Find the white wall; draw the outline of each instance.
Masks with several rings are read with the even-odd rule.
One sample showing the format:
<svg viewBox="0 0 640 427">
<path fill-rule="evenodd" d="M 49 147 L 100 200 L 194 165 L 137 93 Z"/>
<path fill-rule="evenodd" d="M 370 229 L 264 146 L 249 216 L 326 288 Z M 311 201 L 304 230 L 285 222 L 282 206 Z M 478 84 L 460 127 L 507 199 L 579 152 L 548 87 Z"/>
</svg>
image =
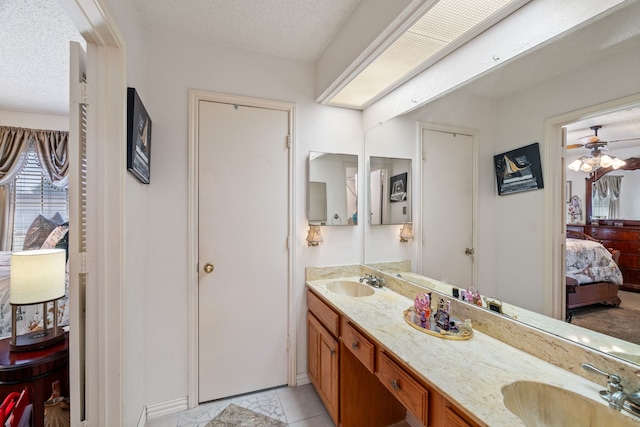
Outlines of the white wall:
<svg viewBox="0 0 640 427">
<path fill-rule="evenodd" d="M 367 195 L 361 198 L 363 203 L 368 203 L 370 178 L 368 176 L 370 169 L 369 157 L 389 157 L 411 159 L 411 169 L 409 184 L 412 200 L 408 207 L 411 212 L 412 221 L 418 223 L 416 207 L 420 204 L 415 202 L 417 196 L 415 183 L 420 181 L 419 168 L 417 164 L 419 157 L 419 150 L 417 142 L 418 126 L 415 120 L 402 117 L 398 117 L 369 129 L 365 133 L 365 141 L 366 169 L 363 175 L 364 184 L 367 188 L 360 194 Z M 416 243 L 419 239 L 406 243 L 401 243 L 399 237 L 401 225 L 370 225 L 369 220 L 361 221 L 365 229 L 364 250 L 364 262 L 369 263 L 410 260 L 413 267 L 417 261 Z M 368 212 L 369 206 L 361 205 L 362 212 Z M 414 227 L 415 236 L 420 231 L 419 227 Z M 403 205 L 406 203 L 394 203 L 391 205 Z"/>
<path fill-rule="evenodd" d="M 52 130 L 69 131 L 69 120 L 67 116 L 40 114 L 10 111 L 6 110 L 0 110 L 0 126 L 20 127 L 25 128 L 48 130 Z"/>
<path fill-rule="evenodd" d="M 187 200 L 188 92 L 190 88 L 297 103 L 294 148 L 295 152 L 294 177 L 295 187 L 294 248 L 295 263 L 293 280 L 296 292 L 293 296 L 297 310 L 298 334 L 297 357 L 299 374 L 306 372 L 306 342 L 304 284 L 304 267 L 359 263 L 362 259 L 362 227 L 323 227 L 324 244 L 318 247 L 306 247 L 306 189 L 308 151 L 317 151 L 360 154 L 361 163 L 362 143 L 361 112 L 321 106 L 313 102 L 314 84 L 313 65 L 270 56 L 219 47 L 210 44 L 181 39 L 150 31 L 148 37 L 146 86 L 147 90 L 144 101 L 153 119 L 151 186 L 147 187 L 146 223 L 144 236 L 147 265 L 143 296 L 137 303 L 144 305 L 144 340 L 147 359 L 137 367 L 144 378 L 143 396 L 146 402 L 159 403 L 186 396 L 188 359 L 187 344 Z"/>
</svg>

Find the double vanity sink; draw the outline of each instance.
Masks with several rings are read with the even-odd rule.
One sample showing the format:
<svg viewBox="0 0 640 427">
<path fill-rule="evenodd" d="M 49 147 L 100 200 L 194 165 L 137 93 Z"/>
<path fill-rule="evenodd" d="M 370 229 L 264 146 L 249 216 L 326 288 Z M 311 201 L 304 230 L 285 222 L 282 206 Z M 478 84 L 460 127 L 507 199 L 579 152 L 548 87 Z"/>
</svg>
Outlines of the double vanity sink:
<svg viewBox="0 0 640 427">
<path fill-rule="evenodd" d="M 588 380 L 477 331 L 469 341 L 453 341 L 440 339 L 420 332 L 406 324 L 402 312 L 413 305 L 411 286 L 392 290 L 388 287 L 376 288 L 360 282 L 359 276 L 325 280 L 311 280 L 307 282 L 308 289 L 346 321 L 382 349 L 381 353 L 398 362 L 407 372 L 434 395 L 439 395 L 469 420 L 468 424 L 445 423 L 442 425 L 519 426 L 639 426 L 640 419 L 612 410 L 598 394 L 606 386 Z"/>
</svg>

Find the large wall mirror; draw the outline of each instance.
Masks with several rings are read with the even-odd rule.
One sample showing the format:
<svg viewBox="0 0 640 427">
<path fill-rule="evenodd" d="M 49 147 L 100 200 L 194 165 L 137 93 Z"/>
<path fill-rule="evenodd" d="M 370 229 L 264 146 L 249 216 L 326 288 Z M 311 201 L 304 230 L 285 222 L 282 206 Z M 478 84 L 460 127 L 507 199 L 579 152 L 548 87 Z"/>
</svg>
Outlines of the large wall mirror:
<svg viewBox="0 0 640 427">
<path fill-rule="evenodd" d="M 368 208 L 371 225 L 383 225 L 402 224 L 411 222 L 411 204 L 412 200 L 411 193 L 411 159 L 406 159 L 383 157 L 370 157 L 369 189 Z"/>
<path fill-rule="evenodd" d="M 318 152 L 309 152 L 308 207 L 307 211 L 309 224 L 326 226 L 331 225 L 357 225 L 358 221 L 357 205 L 358 199 L 358 159 L 357 155 Z"/>
<path fill-rule="evenodd" d="M 544 145 L 552 132 L 555 139 L 560 132 L 549 129 L 545 134 L 545 126 L 550 118 L 568 117 L 570 113 L 590 109 L 590 114 L 572 119 L 586 119 L 618 109 L 622 111 L 624 105 L 614 106 L 614 101 L 637 96 L 640 92 L 637 76 L 640 53 L 640 32 L 637 23 L 640 18 L 640 2 L 627 2 L 618 8 L 593 20 L 576 30 L 529 54 L 519 57 L 407 114 L 403 119 L 470 128 L 478 131 L 477 157 L 478 207 L 474 223 L 479 231 L 476 252 L 476 286 L 484 296 L 498 298 L 507 306 L 511 305 L 525 308 L 537 316 L 518 316 L 517 320 L 565 338 L 581 336 L 583 328 L 559 318 L 535 322 L 549 312 L 548 305 L 562 306 L 561 296 L 549 292 L 546 296 L 545 270 L 553 231 L 542 226 L 546 223 L 538 218 L 556 214 L 557 223 L 564 221 L 566 201 L 558 199 L 558 208 L 551 212 L 545 211 L 545 200 L 550 188 L 506 196 L 497 196 L 491 160 L 494 154 L 539 140 L 543 146 L 542 153 L 544 164 L 553 164 L 547 157 L 559 153 L 555 161 L 563 156 L 560 144 L 552 149 Z M 640 342 L 622 339 L 607 331 L 594 333 L 598 339 L 586 340 L 574 339 L 585 346 L 640 364 Z M 583 200 L 581 224 L 586 225 L 585 184 L 589 173 L 581 173 L 573 182 L 566 171 L 549 182 L 560 195 L 565 187 Z M 409 260 L 410 256 L 402 258 L 393 253 L 384 260 L 368 247 L 376 247 L 377 240 L 365 240 L 365 264 L 381 266 L 386 261 Z M 592 123 L 605 125 L 599 134 L 603 140 L 639 138 L 640 132 L 629 133 L 626 137 L 608 137 L 606 123 Z M 422 203 L 422 184 L 414 179 L 414 194 L 416 206 Z M 390 147 L 398 139 L 388 133 L 383 135 Z M 614 155 L 623 159 L 640 156 L 636 154 L 617 154 L 613 150 Z M 559 252 L 555 263 L 565 263 L 565 254 Z M 588 156 L 589 149 L 566 150 Z M 448 173 L 455 174 L 459 164 L 451 163 Z M 602 75 L 610 75 L 612 80 L 603 85 Z M 626 183 L 633 183 L 626 175 L 622 180 L 623 192 Z M 593 105 L 603 105 L 603 111 L 596 114 Z M 379 238 L 375 229 L 364 237 Z M 419 265 L 411 262 L 412 272 L 418 271 Z M 460 288 L 466 288 L 468 284 L 450 283 Z M 621 31 L 627 35 L 616 40 Z M 567 144 L 573 144 L 575 140 L 567 138 Z M 598 41 L 609 40 L 609 45 Z"/>
</svg>

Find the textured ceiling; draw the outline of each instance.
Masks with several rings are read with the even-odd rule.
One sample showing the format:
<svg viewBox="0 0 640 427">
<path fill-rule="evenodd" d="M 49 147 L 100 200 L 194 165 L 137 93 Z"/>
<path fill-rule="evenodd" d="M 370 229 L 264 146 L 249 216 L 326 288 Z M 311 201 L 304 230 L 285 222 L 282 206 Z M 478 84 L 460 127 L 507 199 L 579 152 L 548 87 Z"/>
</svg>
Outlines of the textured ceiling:
<svg viewBox="0 0 640 427">
<path fill-rule="evenodd" d="M 0 0 L 0 109 L 23 112 L 34 112 L 61 115 L 68 115 L 69 40 L 81 42 L 84 46 L 84 41 L 56 0 Z"/>
<path fill-rule="evenodd" d="M 214 43 L 302 61 L 315 61 L 333 38 L 357 5 L 359 0 L 193 0 L 187 2 L 174 0 L 134 0 L 142 18 L 148 28 L 171 34 L 175 34 Z"/>
</svg>

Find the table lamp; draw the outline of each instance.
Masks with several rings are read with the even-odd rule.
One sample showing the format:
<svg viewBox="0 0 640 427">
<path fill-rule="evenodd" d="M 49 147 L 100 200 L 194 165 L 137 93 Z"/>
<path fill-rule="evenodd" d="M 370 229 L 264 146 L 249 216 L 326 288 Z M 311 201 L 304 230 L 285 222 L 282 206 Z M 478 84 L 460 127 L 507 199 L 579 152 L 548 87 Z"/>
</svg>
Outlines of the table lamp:
<svg viewBox="0 0 640 427">
<path fill-rule="evenodd" d="M 10 302 L 12 309 L 12 332 L 10 344 L 10 351 L 27 351 L 43 348 L 54 344 L 64 339 L 64 330 L 58 327 L 58 299 L 65 295 L 66 273 L 66 254 L 64 249 L 41 249 L 25 251 L 11 253 L 10 278 Z M 17 336 L 17 306 L 43 304 L 43 329 Z M 53 300 L 53 328 L 49 329 L 47 323 L 47 304 Z"/>
</svg>

